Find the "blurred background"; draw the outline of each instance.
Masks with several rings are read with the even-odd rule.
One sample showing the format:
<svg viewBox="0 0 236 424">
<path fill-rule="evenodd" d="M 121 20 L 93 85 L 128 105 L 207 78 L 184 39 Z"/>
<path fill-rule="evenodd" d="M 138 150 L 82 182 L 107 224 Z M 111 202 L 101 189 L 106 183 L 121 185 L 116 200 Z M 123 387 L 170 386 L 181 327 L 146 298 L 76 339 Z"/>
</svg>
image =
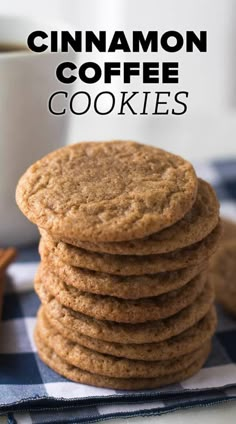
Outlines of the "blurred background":
<svg viewBox="0 0 236 424">
<path fill-rule="evenodd" d="M 180 62 L 180 82 L 176 89 L 190 91 L 188 102 L 189 106 L 187 114 L 180 116 L 133 116 L 129 114 L 125 116 L 99 116 L 92 112 L 82 116 L 72 116 L 68 142 L 80 140 L 97 140 L 118 138 L 133 139 L 148 143 L 155 144 L 183 155 L 190 159 L 204 159 L 236 155 L 236 145 L 235 141 L 236 121 L 235 36 L 236 4 L 234 0 L 200 0 L 196 2 L 187 0 L 165 0 L 149 0 L 145 1 L 133 0 L 71 0 L 67 2 L 63 0 L 41 0 L 40 2 L 27 0 L 10 0 L 0 3 L 0 14 L 25 15 L 50 20 L 64 20 L 79 30 L 107 31 L 122 30 L 128 32 L 132 30 L 155 30 L 164 31 L 172 29 L 182 32 L 189 30 L 208 30 L 208 52 L 189 54 L 180 51 L 174 56 Z M 143 58 L 141 54 L 138 60 L 152 61 L 174 58 L 163 53 L 157 55 L 145 53 Z M 93 60 L 101 63 L 106 60 L 106 55 L 94 53 Z M 138 78 L 131 88 L 142 91 L 149 86 L 142 87 Z M 98 92 L 102 90 L 101 84 L 96 84 L 86 90 Z M 92 55 L 81 53 L 79 61 L 86 61 Z M 119 92 L 122 88 L 117 80 L 111 89 Z M 129 53 L 129 60 L 137 60 L 135 53 L 133 59 Z M 157 90 L 167 90 L 159 84 Z M 119 60 L 119 53 L 115 55 L 115 60 Z M 121 60 L 126 60 L 123 53 Z"/>
</svg>

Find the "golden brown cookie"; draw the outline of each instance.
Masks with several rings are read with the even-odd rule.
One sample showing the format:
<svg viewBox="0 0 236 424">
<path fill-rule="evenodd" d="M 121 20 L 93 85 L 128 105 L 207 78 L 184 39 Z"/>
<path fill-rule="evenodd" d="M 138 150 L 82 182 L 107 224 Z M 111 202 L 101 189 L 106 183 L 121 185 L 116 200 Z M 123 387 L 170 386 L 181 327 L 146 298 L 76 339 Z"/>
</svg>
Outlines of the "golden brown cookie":
<svg viewBox="0 0 236 424">
<path fill-rule="evenodd" d="M 202 291 L 206 283 L 207 277 L 207 273 L 204 271 L 183 287 L 172 292 L 155 297 L 135 300 L 125 300 L 110 296 L 105 296 L 82 292 L 72 286 L 67 285 L 47 268 L 41 264 L 38 269 L 35 279 L 35 290 L 41 299 L 41 287 L 45 285 L 47 289 L 61 304 L 74 310 L 98 319 L 102 319 L 106 320 L 108 316 L 111 321 L 133 323 L 143 322 L 161 319 L 173 315 L 192 303 Z"/>
<path fill-rule="evenodd" d="M 234 221 L 229 220 L 225 218 L 222 218 L 222 228 L 223 226 L 222 242 L 224 242 L 230 240 L 236 240 L 236 222 Z"/>
<path fill-rule="evenodd" d="M 44 307 L 41 307 L 38 314 L 38 323 L 44 322 L 45 318 L 55 330 L 64 337 L 75 343 L 101 353 L 130 359 L 146 361 L 155 361 L 171 359 L 190 353 L 196 350 L 211 338 L 216 328 L 216 314 L 214 306 L 211 309 L 203 319 L 182 333 L 165 341 L 158 343 L 132 344 L 127 344 L 101 341 L 101 340 L 89 337 L 77 332 L 70 331 L 56 319 L 51 316 Z"/>
<path fill-rule="evenodd" d="M 24 214 L 34 223 L 61 238 L 65 235 L 69 238 L 97 242 L 121 241 L 142 238 L 169 226 L 181 219 L 191 208 L 196 198 L 198 182 L 192 165 L 180 157 L 157 148 L 132 142 L 112 141 L 114 142 L 80 143 L 64 147 L 46 156 L 31 166 L 21 178 L 17 186 L 16 197 L 18 205 Z"/>
<path fill-rule="evenodd" d="M 204 364 L 210 352 L 210 347 L 201 353 L 196 361 L 193 361 L 191 365 L 172 375 L 164 376 L 156 378 L 151 378 L 143 379 L 133 378 L 125 379 L 108 377 L 85 371 L 68 363 L 55 353 L 53 349 L 49 347 L 46 340 L 42 340 L 36 331 L 35 336 L 35 340 L 39 355 L 42 361 L 55 371 L 58 373 L 71 380 L 80 383 L 100 387 L 104 387 L 113 389 L 128 390 L 148 389 L 155 388 L 166 385 L 179 382 L 190 377 L 198 371 Z"/>
<path fill-rule="evenodd" d="M 90 349 L 84 347 L 67 339 L 57 332 L 49 323 L 46 319 L 44 320 L 37 321 L 36 327 L 36 331 L 40 338 L 47 341 L 48 346 L 52 348 L 56 354 L 66 361 L 68 363 L 83 370 L 102 375 L 117 378 L 147 378 L 164 376 L 178 372 L 191 365 L 192 362 L 198 359 L 202 352 L 209 348 L 209 342 L 207 342 L 200 348 L 188 354 L 173 359 L 160 361 L 141 361 L 115 357 L 111 355 L 105 355 Z"/>
<path fill-rule="evenodd" d="M 168 318 L 156 321 L 149 321 L 145 323 L 133 324 L 119 323 L 112 321 L 94 319 L 88 316 L 72 310 L 60 304 L 55 297 L 50 294 L 46 286 L 41 284 L 39 287 L 40 290 L 39 295 L 46 311 L 47 315 L 55 319 L 66 328 L 68 332 L 73 333 L 77 332 L 90 337 L 110 342 L 132 344 L 154 343 L 162 341 L 175 336 L 186 330 L 201 320 L 209 311 L 214 301 L 214 292 L 212 284 L 208 281 L 202 292 L 193 303 L 174 315 Z"/>
<path fill-rule="evenodd" d="M 205 181 L 199 179 L 197 198 L 192 208 L 182 219 L 171 226 L 157 233 L 152 234 L 144 239 L 139 239 L 121 242 L 99 243 L 94 243 L 90 241 L 84 242 L 77 239 L 69 239 L 66 234 L 62 236 L 62 241 L 90 251 L 104 253 L 124 255 L 144 255 L 157 254 L 171 252 L 177 249 L 191 245 L 205 238 L 217 225 L 219 217 L 219 203 L 212 187 Z"/>
<path fill-rule="evenodd" d="M 217 252 L 212 259 L 211 264 L 210 270 L 210 274 L 216 290 L 216 299 L 227 311 L 236 316 L 236 282 L 235 278 L 236 272 L 236 240 L 229 240 L 224 242 L 223 242 Z"/>
<path fill-rule="evenodd" d="M 183 286 L 187 283 L 208 266 L 207 261 L 195 266 L 175 271 L 162 273 L 139 276 L 123 276 L 101 273 L 67 265 L 58 257 L 44 246 L 40 248 L 42 261 L 48 269 L 57 275 L 60 279 L 82 291 L 104 295 L 108 295 L 126 299 L 135 299 L 155 296 L 175 290 Z"/>
<path fill-rule="evenodd" d="M 48 235 L 44 235 L 40 242 L 39 251 L 42 256 L 45 254 L 45 248 L 51 251 L 53 255 L 60 257 L 62 261 L 72 266 L 84 268 L 96 271 L 118 275 L 133 275 L 154 274 L 162 272 L 171 271 L 187 267 L 194 266 L 208 259 L 216 251 L 221 234 L 221 224 L 219 223 L 215 229 L 204 239 L 194 245 L 183 248 L 170 253 L 157 255 L 135 256 L 114 255 L 91 252 L 62 242 L 56 242 Z"/>
</svg>

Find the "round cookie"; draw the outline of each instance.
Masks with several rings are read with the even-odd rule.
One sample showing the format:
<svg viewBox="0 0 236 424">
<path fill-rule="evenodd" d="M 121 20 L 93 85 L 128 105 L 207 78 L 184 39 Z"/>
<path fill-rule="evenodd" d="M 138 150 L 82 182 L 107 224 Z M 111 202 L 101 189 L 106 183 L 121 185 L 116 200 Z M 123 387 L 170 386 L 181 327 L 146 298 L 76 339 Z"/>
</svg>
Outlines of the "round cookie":
<svg viewBox="0 0 236 424">
<path fill-rule="evenodd" d="M 236 271 L 236 239 L 234 240 L 230 240 L 223 242 L 217 252 L 212 259 L 211 263 L 210 272 L 211 277 L 215 286 L 216 292 L 216 300 L 230 313 L 236 316 L 236 283 L 235 279 Z"/>
<path fill-rule="evenodd" d="M 142 238 L 173 224 L 182 218 L 191 208 L 196 198 L 198 183 L 195 172 L 191 164 L 180 157 L 157 148 L 133 142 L 112 141 L 112 142 L 80 143 L 64 147 L 49 154 L 31 166 L 20 179 L 16 192 L 16 200 L 19 207 L 26 216 L 34 223 L 61 238 L 66 234 L 68 238 L 97 242 L 121 241 Z"/>
<path fill-rule="evenodd" d="M 40 298 L 41 286 L 46 286 L 48 291 L 62 304 L 74 310 L 98 319 L 102 319 L 106 320 L 108 316 L 110 320 L 118 322 L 135 323 L 161 319 L 173 315 L 193 302 L 202 291 L 206 282 L 207 276 L 207 272 L 204 271 L 183 287 L 172 292 L 155 297 L 135 300 L 125 300 L 109 296 L 105 296 L 82 292 L 72 286 L 67 285 L 47 268 L 41 264 L 38 269 L 35 279 L 35 289 Z"/>
<path fill-rule="evenodd" d="M 221 234 L 221 224 L 219 223 L 215 229 L 203 240 L 195 244 L 173 252 L 159 255 L 135 256 L 128 256 L 104 254 L 92 252 L 61 242 L 56 242 L 48 235 L 44 235 L 40 242 L 39 249 L 40 255 L 45 256 L 45 248 L 53 255 L 60 257 L 62 261 L 72 266 L 83 268 L 105 273 L 117 275 L 135 275 L 154 274 L 169 271 L 173 271 L 187 267 L 195 266 L 208 259 L 216 251 Z"/>
<path fill-rule="evenodd" d="M 36 331 L 42 340 L 47 340 L 47 343 L 56 353 L 59 356 L 67 362 L 86 371 L 111 377 L 122 378 L 146 378 L 157 377 L 175 373 L 180 371 L 186 367 L 190 366 L 193 361 L 197 360 L 203 349 L 206 349 L 210 342 L 205 343 L 200 349 L 185 355 L 173 359 L 161 361 L 144 361 L 132 360 L 124 358 L 119 358 L 109 355 L 105 355 L 84 347 L 65 338 L 60 334 L 45 320 L 39 320 L 36 325 Z"/>
<path fill-rule="evenodd" d="M 83 335 L 81 333 L 68 331 L 68 328 L 65 327 L 56 319 L 47 314 L 45 309 L 41 307 L 38 314 L 38 325 L 46 319 L 53 328 L 60 334 L 71 341 L 98 352 L 124 358 L 136 360 L 151 361 L 164 360 L 176 358 L 183 355 L 188 354 L 196 350 L 212 337 L 216 327 L 216 312 L 213 306 L 206 316 L 192 327 L 178 335 L 165 341 L 159 343 L 129 344 L 106 342 Z"/>
<path fill-rule="evenodd" d="M 122 276 L 102 273 L 71 266 L 66 264 L 43 245 L 40 249 L 43 264 L 59 277 L 62 280 L 80 290 L 95 294 L 108 295 L 126 299 L 136 299 L 155 296 L 175 290 L 183 286 L 187 283 L 208 266 L 207 261 L 198 265 L 171 272 L 138 276 Z"/>
<path fill-rule="evenodd" d="M 179 372 L 172 375 L 164 376 L 156 378 L 150 378 L 144 379 L 132 378 L 126 379 L 107 377 L 85 371 L 71 365 L 64 360 L 54 352 L 54 350 L 47 345 L 47 341 L 41 339 L 36 331 L 35 336 L 35 340 L 39 356 L 44 363 L 61 375 L 75 382 L 90 385 L 120 390 L 129 390 L 148 389 L 157 388 L 166 385 L 179 382 L 190 377 L 198 371 L 204 364 L 210 352 L 210 348 L 207 349 L 200 354 L 197 360 L 193 362 L 189 367 L 185 368 Z"/>
<path fill-rule="evenodd" d="M 72 310 L 62 305 L 49 293 L 44 285 L 40 285 L 40 297 L 47 315 L 56 320 L 67 329 L 68 332 L 73 333 L 77 332 L 84 335 L 104 341 L 127 344 L 133 343 L 134 344 L 157 343 L 175 336 L 183 332 L 201 320 L 209 311 L 214 301 L 214 292 L 212 284 L 209 280 L 201 293 L 194 302 L 176 314 L 168 318 L 156 321 L 149 321 L 145 323 L 134 324 L 118 323 L 113 321 L 99 320 Z"/>
<path fill-rule="evenodd" d="M 173 225 L 157 233 L 152 234 L 144 239 L 139 239 L 121 242 L 99 243 L 94 243 L 90 241 L 84 242 L 77 239 L 69 239 L 65 233 L 61 240 L 63 241 L 89 251 L 104 253 L 124 255 L 144 255 L 157 254 L 171 252 L 177 249 L 191 245 L 205 238 L 217 225 L 219 217 L 219 203 L 212 187 L 205 181 L 199 179 L 197 198 L 191 210 L 180 220 Z"/>
</svg>

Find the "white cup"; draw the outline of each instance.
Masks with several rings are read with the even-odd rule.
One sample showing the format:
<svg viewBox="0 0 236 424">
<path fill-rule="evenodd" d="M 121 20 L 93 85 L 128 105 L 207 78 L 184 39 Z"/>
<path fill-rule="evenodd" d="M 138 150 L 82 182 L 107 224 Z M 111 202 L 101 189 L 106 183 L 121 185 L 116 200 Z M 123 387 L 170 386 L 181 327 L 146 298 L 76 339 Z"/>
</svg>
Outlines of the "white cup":
<svg viewBox="0 0 236 424">
<path fill-rule="evenodd" d="M 30 164 L 49 152 L 58 148 L 66 143 L 69 118 L 69 114 L 54 116 L 48 110 L 48 100 L 51 94 L 58 90 L 65 90 L 64 84 L 59 83 L 55 73 L 57 65 L 64 61 L 75 60 L 74 52 L 66 53 L 54 53 L 46 52 L 41 54 L 22 50 L 5 53 L 0 53 L 0 245 L 16 245 L 29 243 L 35 241 L 38 236 L 37 228 L 28 222 L 16 206 L 15 199 L 15 190 L 18 179 Z M 27 18 L 0 16 L 0 43 L 15 44 L 26 44 L 28 35 L 33 31 L 40 29 L 45 31 L 69 29 L 67 25 L 59 23 L 49 25 Z"/>
</svg>

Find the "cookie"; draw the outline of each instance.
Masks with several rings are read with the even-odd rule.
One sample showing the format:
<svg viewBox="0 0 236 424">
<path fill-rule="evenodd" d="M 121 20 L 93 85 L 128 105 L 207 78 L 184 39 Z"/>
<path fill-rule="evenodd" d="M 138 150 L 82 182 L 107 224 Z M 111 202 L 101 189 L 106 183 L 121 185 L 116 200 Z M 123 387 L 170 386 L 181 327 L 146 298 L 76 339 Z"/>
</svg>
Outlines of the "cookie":
<svg viewBox="0 0 236 424">
<path fill-rule="evenodd" d="M 157 388 L 166 385 L 179 382 L 188 378 L 197 372 L 198 372 L 205 362 L 210 352 L 210 347 L 201 353 L 196 361 L 193 361 L 191 365 L 172 375 L 164 376 L 156 378 L 139 379 L 135 378 L 123 379 L 103 376 L 83 370 L 68 363 L 55 353 L 53 349 L 49 347 L 46 340 L 42 340 L 36 332 L 35 335 L 35 340 L 38 352 L 39 355 L 42 361 L 59 374 L 75 382 L 90 385 L 120 390 L 129 390 L 148 389 Z"/>
<path fill-rule="evenodd" d="M 223 218 L 222 221 L 223 230 L 222 241 L 223 242 L 230 240 L 236 240 L 236 222 L 229 220 L 225 218 Z"/>
<path fill-rule="evenodd" d="M 39 287 L 40 291 L 39 294 L 47 315 L 56 320 L 67 329 L 68 332 L 73 333 L 77 332 L 84 335 L 101 340 L 111 342 L 127 344 L 133 343 L 133 344 L 156 343 L 178 335 L 197 323 L 208 313 L 214 301 L 214 292 L 212 284 L 209 280 L 202 292 L 194 302 L 176 314 L 168 318 L 156 321 L 149 321 L 145 323 L 133 324 L 119 323 L 111 321 L 99 320 L 72 310 L 62 305 L 48 292 L 47 287 L 41 284 Z"/>
<path fill-rule="evenodd" d="M 197 360 L 202 351 L 203 350 L 208 349 L 209 342 L 205 343 L 202 347 L 188 354 L 173 359 L 160 361 L 141 361 L 115 357 L 111 355 L 105 355 L 90 349 L 84 347 L 67 339 L 57 332 L 49 323 L 46 319 L 37 321 L 36 328 L 36 332 L 42 340 L 46 340 L 48 345 L 54 350 L 56 354 L 70 364 L 80 368 L 80 369 L 101 375 L 118 378 L 147 378 L 164 376 L 178 372 L 186 367 L 190 366 L 193 361 Z"/>
<path fill-rule="evenodd" d="M 40 249 L 41 253 L 42 261 L 48 269 L 57 275 L 60 279 L 82 291 L 104 295 L 108 295 L 126 299 L 135 299 L 155 296 L 172 291 L 183 286 L 196 276 L 200 272 L 207 268 L 208 264 L 205 262 L 195 266 L 171 272 L 138 276 L 120 276 L 97 272 L 71 266 L 63 263 L 61 259 L 48 250 L 45 245 Z"/>
<path fill-rule="evenodd" d="M 236 239 L 234 240 L 230 240 L 223 242 L 217 252 L 212 259 L 210 269 L 210 274 L 216 289 L 216 300 L 230 313 L 236 316 L 236 285 L 235 281 L 236 267 Z"/>
<path fill-rule="evenodd" d="M 67 285 L 47 268 L 41 264 L 38 269 L 35 279 L 35 290 L 41 299 L 41 286 L 46 286 L 47 290 L 62 304 L 74 310 L 98 319 L 106 320 L 108 316 L 110 320 L 118 322 L 134 323 L 143 322 L 161 319 L 173 315 L 182 309 L 194 302 L 197 297 L 202 291 L 206 282 L 207 276 L 207 272 L 204 271 L 183 287 L 172 292 L 155 297 L 135 300 L 128 300 L 120 299 L 115 297 L 98 295 L 80 291 L 72 286 Z"/>
<path fill-rule="evenodd" d="M 98 243 L 94 243 L 90 241 L 84 242 L 77 239 L 68 239 L 66 234 L 62 236 L 62 241 L 90 251 L 104 253 L 124 255 L 144 255 L 157 254 L 171 252 L 177 249 L 191 245 L 205 238 L 217 225 L 219 217 L 219 203 L 212 187 L 205 181 L 199 179 L 197 198 L 191 210 L 179 221 L 173 225 L 157 233 L 152 234 L 144 239 L 139 239 L 122 242 Z"/>
<path fill-rule="evenodd" d="M 212 337 L 216 327 L 216 314 L 214 306 L 211 309 L 203 319 L 182 333 L 165 341 L 159 343 L 129 344 L 106 342 L 86 336 L 80 333 L 70 331 L 62 324 L 58 320 L 47 314 L 46 308 L 41 307 L 38 314 L 38 319 L 39 325 L 46 319 L 49 323 L 59 334 L 73 342 L 98 352 L 114 356 L 137 360 L 152 361 L 172 359 L 192 352 L 199 348 L 208 340 Z"/>
<path fill-rule="evenodd" d="M 215 229 L 203 240 L 190 246 L 169 253 L 157 255 L 135 256 L 114 255 L 91 252 L 62 242 L 56 242 L 48 235 L 44 235 L 40 242 L 39 251 L 43 257 L 44 251 L 44 246 L 51 251 L 53 255 L 60 257 L 62 261 L 70 265 L 95 271 L 119 275 L 133 275 L 154 274 L 168 271 L 172 271 L 187 267 L 194 266 L 208 259 L 216 251 L 221 234 L 221 224 L 219 223 Z"/>
<path fill-rule="evenodd" d="M 18 184 L 16 192 L 16 200 L 19 207 L 29 220 L 55 235 L 60 239 L 65 235 L 69 238 L 97 242 L 121 241 L 142 238 L 169 226 L 181 219 L 191 208 L 196 198 L 198 182 L 192 165 L 180 157 L 157 148 L 132 142 L 112 141 L 114 142 L 80 143 L 64 147 L 46 156 L 31 166 L 21 178 Z"/>
</svg>

